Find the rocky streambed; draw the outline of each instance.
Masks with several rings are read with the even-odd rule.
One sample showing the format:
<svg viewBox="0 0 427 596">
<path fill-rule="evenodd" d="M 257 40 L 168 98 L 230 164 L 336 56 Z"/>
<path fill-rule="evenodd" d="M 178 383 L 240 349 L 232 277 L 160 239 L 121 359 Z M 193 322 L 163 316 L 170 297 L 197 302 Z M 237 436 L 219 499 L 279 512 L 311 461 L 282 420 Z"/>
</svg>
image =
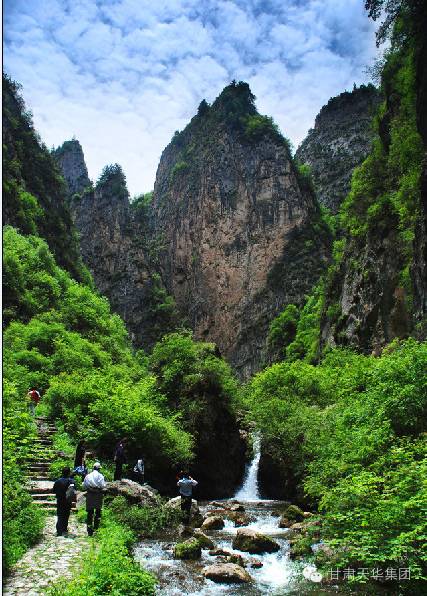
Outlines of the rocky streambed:
<svg viewBox="0 0 427 596">
<path fill-rule="evenodd" d="M 193 509 L 194 518 L 198 517 L 202 527 L 191 530 L 182 528 L 178 544 L 183 542 L 186 546 L 177 549 L 177 542 L 166 539 L 145 540 L 136 546 L 134 556 L 147 569 L 155 574 L 159 581 L 158 593 L 165 596 L 223 594 L 223 593 L 253 596 L 261 594 L 301 594 L 301 582 L 306 582 L 303 575 L 304 560 L 292 560 L 289 540 L 295 530 L 280 526 L 280 519 L 276 512 L 286 505 L 277 501 L 257 500 L 253 502 L 229 500 L 201 504 L 199 511 Z"/>
</svg>

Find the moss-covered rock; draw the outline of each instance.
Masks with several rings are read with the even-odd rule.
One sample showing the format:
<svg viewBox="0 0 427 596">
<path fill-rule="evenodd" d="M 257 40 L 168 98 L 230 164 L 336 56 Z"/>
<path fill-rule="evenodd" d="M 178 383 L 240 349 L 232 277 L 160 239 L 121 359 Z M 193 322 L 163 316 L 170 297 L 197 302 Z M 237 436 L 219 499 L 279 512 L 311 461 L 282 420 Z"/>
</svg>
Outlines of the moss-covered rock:
<svg viewBox="0 0 427 596">
<path fill-rule="evenodd" d="M 303 521 L 304 519 L 304 513 L 298 506 L 294 505 L 291 505 L 287 507 L 287 508 L 283 513 L 283 517 L 284 517 L 292 521 L 293 520 L 297 522 Z"/>
<path fill-rule="evenodd" d="M 249 528 L 240 528 L 237 532 L 232 544 L 233 548 L 236 549 L 254 554 L 269 553 L 278 551 L 280 549 L 280 545 L 270 538 Z"/>
<path fill-rule="evenodd" d="M 199 540 L 196 538 L 192 538 L 190 539 L 176 544 L 174 548 L 174 558 L 178 559 L 189 560 L 196 560 L 200 558 L 202 549 Z"/>
</svg>

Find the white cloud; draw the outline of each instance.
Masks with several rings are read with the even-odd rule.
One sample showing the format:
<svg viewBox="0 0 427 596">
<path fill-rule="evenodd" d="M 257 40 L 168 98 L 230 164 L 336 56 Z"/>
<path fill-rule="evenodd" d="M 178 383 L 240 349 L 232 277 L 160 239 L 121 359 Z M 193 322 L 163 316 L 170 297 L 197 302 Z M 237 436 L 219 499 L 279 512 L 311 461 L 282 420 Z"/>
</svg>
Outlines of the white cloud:
<svg viewBox="0 0 427 596">
<path fill-rule="evenodd" d="M 273 116 L 287 136 L 297 145 L 312 125 L 317 112 L 330 97 L 365 81 L 364 69 L 376 54 L 373 23 L 369 21 L 360 0 L 214 0 L 156 0 L 105 0 L 96 2 L 75 0 L 6 0 L 4 4 L 4 52 L 5 70 L 24 86 L 23 96 L 33 113 L 36 127 L 47 144 L 56 146 L 75 135 L 82 143 L 91 177 L 96 179 L 106 163 L 120 162 L 126 173 L 131 195 L 151 189 L 161 153 L 176 129 L 182 129 L 193 115 L 201 99 L 213 100 L 232 79 L 247 80 L 256 96 L 259 110 Z"/>
</svg>

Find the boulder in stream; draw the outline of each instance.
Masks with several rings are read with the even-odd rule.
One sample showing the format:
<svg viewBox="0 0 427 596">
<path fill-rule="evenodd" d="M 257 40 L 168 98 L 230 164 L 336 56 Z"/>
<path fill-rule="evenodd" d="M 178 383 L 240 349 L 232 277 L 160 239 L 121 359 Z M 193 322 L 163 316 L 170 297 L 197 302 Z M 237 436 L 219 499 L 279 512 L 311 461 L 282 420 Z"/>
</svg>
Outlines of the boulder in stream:
<svg viewBox="0 0 427 596">
<path fill-rule="evenodd" d="M 233 540 L 232 545 L 234 549 L 236 549 L 253 554 L 256 554 L 276 552 L 280 549 L 280 545 L 272 539 L 254 530 L 247 528 L 239 528 Z"/>
<path fill-rule="evenodd" d="M 170 507 L 174 509 L 180 510 L 181 508 L 181 498 L 180 496 L 170 499 L 165 505 L 166 507 Z M 190 514 L 193 515 L 199 514 L 200 512 L 198 505 L 198 502 L 194 499 L 192 499 Z"/>
<path fill-rule="evenodd" d="M 254 521 L 254 518 L 243 512 L 237 511 L 229 511 L 226 516 L 227 518 L 233 522 L 235 527 L 240 527 L 249 525 L 250 521 Z"/>
<path fill-rule="evenodd" d="M 215 563 L 217 564 L 210 565 L 204 568 L 202 572 L 205 577 L 217 583 L 248 583 L 252 581 L 252 579 L 248 572 L 239 565 L 234 563 Z"/>
<path fill-rule="evenodd" d="M 223 528 L 224 528 L 224 522 L 223 518 L 217 515 L 213 516 L 210 516 L 205 519 L 202 524 L 201 529 L 203 531 L 219 530 Z"/>
<path fill-rule="evenodd" d="M 197 538 L 191 538 L 181 543 L 177 543 L 174 548 L 174 558 L 178 559 L 191 560 L 195 560 L 201 558 L 201 544 Z"/>
<path fill-rule="evenodd" d="M 204 549 L 211 549 L 209 550 L 215 549 L 215 543 L 213 542 L 211 538 L 210 538 L 199 529 L 196 529 L 193 534 L 194 536 L 199 542 L 203 550 Z"/>
<path fill-rule="evenodd" d="M 123 479 L 106 483 L 106 494 L 114 496 L 123 496 L 131 504 L 135 504 L 152 506 L 156 506 L 158 503 L 157 491 L 148 485 L 141 485 L 138 483 L 128 479 Z"/>
</svg>

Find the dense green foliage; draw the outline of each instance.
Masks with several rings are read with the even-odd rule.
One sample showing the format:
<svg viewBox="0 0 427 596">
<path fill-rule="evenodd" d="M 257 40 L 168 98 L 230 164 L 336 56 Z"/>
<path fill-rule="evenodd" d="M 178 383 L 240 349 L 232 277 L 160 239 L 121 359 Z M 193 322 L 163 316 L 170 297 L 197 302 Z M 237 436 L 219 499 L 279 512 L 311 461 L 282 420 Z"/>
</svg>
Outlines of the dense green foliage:
<svg viewBox="0 0 427 596">
<path fill-rule="evenodd" d="M 181 511 L 171 507 L 166 507 L 159 499 L 159 503 L 157 507 L 141 506 L 130 506 L 127 500 L 123 497 L 119 496 L 114 499 L 109 506 L 116 520 L 130 528 L 137 536 L 146 538 L 155 537 L 159 532 L 176 527 L 181 520 L 182 516 Z"/>
<path fill-rule="evenodd" d="M 108 165 L 104 167 L 100 176 L 96 184 L 96 188 L 105 193 L 106 192 L 110 195 L 116 198 L 127 199 L 129 198 L 129 194 L 127 188 L 125 175 L 121 166 L 117 163 L 112 165 Z"/>
<path fill-rule="evenodd" d="M 68 206 L 65 199 L 66 193 L 65 183 L 54 159 L 47 148 L 41 141 L 33 126 L 31 113 L 26 110 L 24 102 L 19 92 L 21 88 L 7 76 L 3 76 L 3 221 L 16 227 L 24 234 L 38 234 L 44 237 L 59 264 L 70 272 L 76 279 L 89 283 L 89 275 L 81 260 L 76 233 L 73 226 Z"/>
<path fill-rule="evenodd" d="M 126 594 L 130 596 L 154 596 L 156 582 L 152 575 L 143 569 L 138 563 L 133 560 L 131 553 L 131 547 L 134 541 L 133 533 L 111 519 L 109 515 L 104 515 L 102 527 L 98 531 L 89 552 L 85 554 L 77 574 L 73 579 L 66 582 L 62 581 L 52 588 L 49 592 L 51 596 L 102 596 L 106 594 Z"/>
<path fill-rule="evenodd" d="M 3 570 L 7 571 L 38 538 L 44 523 L 44 517 L 41 511 L 33 503 L 24 485 L 26 474 L 27 461 L 30 455 L 34 455 L 34 441 L 36 434 L 36 429 L 29 411 L 29 403 L 26 394 L 18 391 L 16 385 L 12 382 L 5 380 L 3 388 L 3 490 Z"/>
<path fill-rule="evenodd" d="M 159 390 L 166 398 L 170 407 L 177 409 L 182 413 L 184 427 L 197 437 L 199 423 L 210 407 L 231 409 L 237 397 L 238 391 L 238 384 L 228 364 L 218 356 L 216 345 L 209 343 L 195 342 L 191 336 L 191 332 L 185 333 L 173 333 L 166 336 L 154 347 L 150 360 L 150 366 L 156 377 Z"/>
<path fill-rule="evenodd" d="M 12 446 L 16 440 L 30 441 L 36 430 L 25 412 L 25 397 L 30 386 L 37 386 L 42 393 L 44 413 L 61 419 L 67 431 L 75 438 L 84 438 L 97 449 L 99 455 L 111 457 L 116 441 L 125 434 L 130 436 L 129 448 L 130 454 L 143 452 L 154 466 L 189 460 L 192 456 L 192 439 L 181 427 L 177 412 L 171 414 L 164 398 L 157 388 L 155 378 L 148 373 L 145 355 L 132 352 L 124 324 L 118 316 L 112 314 L 107 300 L 97 295 L 88 287 L 79 284 L 57 266 L 45 242 L 33 236 L 25 237 L 8 226 L 4 232 L 4 264 L 7 321 L 11 321 L 4 333 L 4 350 L 5 378 L 9 391 L 5 406 L 5 420 L 10 422 L 11 439 L 5 443 L 5 459 L 12 466 L 25 457 Z M 16 535 L 17 522 L 6 525 L 7 541 L 15 553 L 19 551 L 13 541 L 31 542 L 21 533 L 29 530 L 24 528 Z M 16 497 L 9 500 L 7 512 L 13 512 L 29 498 L 16 488 Z M 10 487 L 16 487 L 18 469 L 10 475 Z M 38 527 L 35 513 L 31 532 L 37 535 Z M 29 520 L 34 512 L 28 511 Z"/>
<path fill-rule="evenodd" d="M 318 367 L 300 361 L 276 364 L 256 376 L 250 384 L 246 400 L 250 416 L 261 430 L 265 441 L 272 443 L 292 464 L 296 481 L 313 502 L 318 502 L 325 515 L 324 537 L 337 547 L 339 566 L 362 561 L 365 566 L 384 566 L 404 560 L 410 565 L 414 576 L 418 576 L 427 553 L 422 548 L 425 522 L 422 511 L 426 507 L 425 464 L 425 433 L 427 429 L 427 345 L 412 340 L 401 344 L 396 343 L 380 358 L 369 357 L 338 349 L 330 352 Z"/>
</svg>

